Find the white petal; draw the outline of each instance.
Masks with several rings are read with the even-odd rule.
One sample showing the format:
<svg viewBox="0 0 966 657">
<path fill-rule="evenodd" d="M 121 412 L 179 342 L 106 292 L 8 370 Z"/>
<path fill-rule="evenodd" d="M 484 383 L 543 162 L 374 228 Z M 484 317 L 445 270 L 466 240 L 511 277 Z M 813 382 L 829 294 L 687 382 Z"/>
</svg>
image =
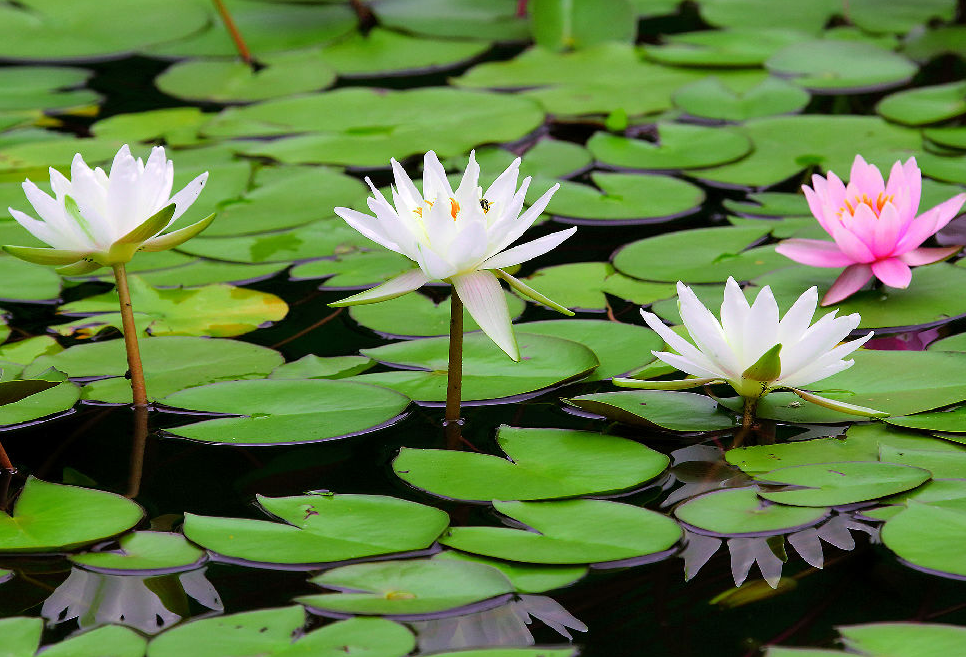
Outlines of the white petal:
<svg viewBox="0 0 966 657">
<path fill-rule="evenodd" d="M 397 244 L 386 236 L 381 223 L 371 216 L 345 207 L 335 207 L 334 212 L 344 220 L 353 228 L 364 236 L 388 249 L 398 253 L 404 253 Z"/>
<path fill-rule="evenodd" d="M 487 200 L 501 208 L 506 205 L 516 192 L 517 188 L 517 182 L 519 175 L 520 158 L 516 158 L 494 181 L 489 187 L 483 195 Z"/>
<path fill-rule="evenodd" d="M 448 250 L 446 259 L 461 271 L 473 270 L 477 269 L 486 249 L 486 226 L 481 222 L 470 222 L 464 226 L 454 238 Z"/>
<path fill-rule="evenodd" d="M 452 285 L 470 314 L 483 331 L 514 361 L 520 361 L 519 351 L 513 332 L 504 292 L 495 275 L 488 271 L 479 271 L 452 277 Z"/>
<path fill-rule="evenodd" d="M 778 341 L 784 345 L 794 345 L 800 340 L 808 328 L 816 310 L 818 298 L 817 287 L 813 286 L 799 297 L 793 305 L 786 313 L 779 323 L 778 336 Z"/>
<path fill-rule="evenodd" d="M 391 279 L 387 282 L 363 292 L 330 304 L 332 306 L 344 306 L 374 303 L 394 298 L 415 290 L 430 280 L 420 269 L 413 269 Z"/>
<path fill-rule="evenodd" d="M 514 247 L 490 257 L 481 265 L 480 269 L 501 269 L 513 266 L 532 259 L 550 251 L 574 234 L 578 228 L 574 227 L 569 229 L 563 230 Z"/>
<path fill-rule="evenodd" d="M 749 367 L 759 360 L 762 355 L 777 344 L 779 313 L 777 303 L 769 286 L 765 286 L 759 292 L 747 315 L 744 329 L 741 336 L 734 336 L 742 340 L 741 356 L 740 365 L 745 368 Z M 735 344 L 730 339 L 729 344 Z"/>
<path fill-rule="evenodd" d="M 807 329 L 802 339 L 797 343 L 789 346 L 788 350 L 783 349 L 782 360 L 782 380 L 795 375 L 799 371 L 812 365 L 827 353 L 857 327 L 860 321 L 859 315 L 855 314 L 843 317 L 834 317 L 831 312 Z"/>
<path fill-rule="evenodd" d="M 534 223 L 546 207 L 555 191 L 559 188 L 559 184 L 555 184 L 546 192 L 518 218 L 510 223 L 501 244 L 497 250 L 501 251 L 514 242 Z M 524 193 L 529 182 L 529 177 L 521 188 Z"/>
<path fill-rule="evenodd" d="M 169 225 L 179 218 L 197 198 L 201 192 L 208 178 L 208 172 L 204 172 L 189 183 L 171 198 L 169 203 L 176 203 L 176 209 Z"/>
<path fill-rule="evenodd" d="M 71 183 L 65 176 L 52 167 L 49 170 L 51 185 L 53 191 L 58 200 L 66 195 L 71 194 Z"/>
<path fill-rule="evenodd" d="M 707 378 L 714 379 L 727 378 L 709 368 L 702 367 L 694 362 L 682 356 L 668 352 L 652 352 L 657 358 L 677 369 L 700 378 Z"/>
<path fill-rule="evenodd" d="M 737 347 L 741 345 L 740 337 L 743 333 L 750 307 L 740 287 L 734 279 L 729 276 L 725 289 L 720 314 L 722 328 L 730 344 Z"/>
<path fill-rule="evenodd" d="M 739 379 L 745 368 L 741 367 L 733 348 L 727 343 L 722 329 L 717 319 L 698 299 L 690 288 L 680 282 L 677 286 L 679 301 L 679 309 L 684 324 L 696 346 L 716 368 L 727 374 L 726 378 L 732 380 Z"/>
<path fill-rule="evenodd" d="M 423 182 L 423 197 L 427 200 L 434 200 L 443 201 L 454 196 L 452 189 L 450 185 L 443 167 L 434 151 L 428 151 L 424 157 Z"/>
<path fill-rule="evenodd" d="M 37 220 L 22 212 L 11 208 L 7 208 L 11 215 L 18 223 L 38 239 L 57 249 L 72 250 L 85 250 L 90 244 L 78 242 L 72 239 L 72 235 L 56 230 L 48 223 Z"/>
<path fill-rule="evenodd" d="M 409 176 L 402 167 L 395 159 L 391 159 L 391 164 L 394 176 L 395 188 L 408 204 L 410 210 L 422 204 L 423 198 Z M 366 181 L 370 186 L 375 194 L 382 198 L 382 195 L 375 187 L 367 177 Z M 403 209 L 397 207 L 398 211 Z"/>
<path fill-rule="evenodd" d="M 438 254 L 429 246 L 418 243 L 416 245 L 416 260 L 421 269 L 426 273 L 430 280 L 443 280 L 451 277 L 458 273 L 458 269 Z"/>
<path fill-rule="evenodd" d="M 475 151 L 471 151 L 468 164 L 462 178 L 459 186 L 455 192 L 455 196 L 462 204 L 471 200 L 476 200 L 477 190 L 479 183 L 480 168 L 475 158 Z"/>
<path fill-rule="evenodd" d="M 641 314 L 648 326 L 657 333 L 667 344 L 684 358 L 707 371 L 712 372 L 712 376 L 729 379 L 729 375 L 720 368 L 715 366 L 701 351 L 664 324 L 656 314 L 641 310 Z"/>
</svg>

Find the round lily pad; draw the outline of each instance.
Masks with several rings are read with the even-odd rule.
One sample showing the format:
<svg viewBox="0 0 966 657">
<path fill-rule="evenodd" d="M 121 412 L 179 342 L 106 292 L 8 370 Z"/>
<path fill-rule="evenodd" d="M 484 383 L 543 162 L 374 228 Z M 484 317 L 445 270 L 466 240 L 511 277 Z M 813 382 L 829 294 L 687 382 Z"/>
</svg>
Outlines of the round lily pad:
<svg viewBox="0 0 966 657">
<path fill-rule="evenodd" d="M 393 472 L 410 485 L 444 498 L 483 502 L 495 499 L 534 500 L 569 497 L 629 489 L 660 475 L 669 464 L 669 457 L 636 442 L 619 437 L 589 432 L 558 429 L 518 429 L 503 425 L 498 431 L 497 441 L 507 458 L 484 454 L 449 450 L 403 448 L 393 461 Z"/>
<path fill-rule="evenodd" d="M 320 493 L 293 497 L 273 498 L 258 496 L 258 502 L 265 511 L 283 522 L 215 517 L 186 514 L 183 531 L 188 539 L 215 553 L 222 559 L 258 563 L 292 566 L 308 569 L 320 564 L 424 549 L 430 546 L 448 524 L 448 516 L 443 511 L 416 503 L 383 496 Z"/>
<path fill-rule="evenodd" d="M 791 78 L 796 83 L 814 93 L 859 93 L 879 90 L 898 86 L 910 80 L 919 67 L 901 55 L 865 42 L 828 39 L 794 43 L 777 52 L 766 61 L 766 67 L 774 74 Z"/>
<path fill-rule="evenodd" d="M 654 332 L 637 325 L 602 320 L 586 319 L 567 319 L 523 323 L 517 325 L 518 330 L 531 334 L 546 335 L 566 339 L 585 345 L 593 351 L 600 362 L 598 368 L 587 377 L 588 381 L 603 380 L 625 374 L 654 360 L 651 349 L 657 350 L 662 347 L 661 340 Z"/>
<path fill-rule="evenodd" d="M 518 157 L 522 157 L 519 167 L 521 177 L 530 176 L 535 179 L 544 178 L 567 178 L 590 167 L 594 160 L 587 149 L 576 143 L 544 137 L 538 140 L 521 155 L 504 147 L 483 146 L 475 151 L 475 156 L 481 170 L 480 186 L 486 188 Z M 465 170 L 468 160 L 467 156 L 458 156 L 446 164 L 448 169 Z M 543 189 L 538 189 L 533 182 L 531 193 L 543 194 Z M 458 185 L 459 179 L 454 183 Z"/>
<path fill-rule="evenodd" d="M 40 643 L 44 627 L 43 619 L 39 618 L 15 617 L 0 618 L 0 632 L 4 637 L 4 648 L 11 657 L 29 656 L 34 654 Z"/>
<path fill-rule="evenodd" d="M 728 227 L 705 228 L 667 233 L 637 241 L 624 246 L 614 255 L 613 264 L 620 272 L 639 279 L 674 282 L 680 280 L 691 283 L 724 282 L 729 275 L 739 280 L 752 278 L 788 264 L 788 259 L 774 252 L 774 246 L 765 246 L 746 249 L 748 245 L 765 236 L 770 228 L 766 226 L 761 228 L 751 227 L 734 228 Z"/>
<path fill-rule="evenodd" d="M 333 379 L 340 379 L 360 373 L 374 366 L 373 360 L 360 356 L 317 357 L 313 353 L 294 361 L 286 363 L 274 369 L 268 379 L 314 379 L 318 378 Z"/>
<path fill-rule="evenodd" d="M 238 263 L 290 263 L 296 260 L 333 256 L 340 252 L 354 251 L 361 247 L 371 246 L 371 242 L 339 219 L 323 219 L 290 229 L 256 234 L 225 237 L 197 237 L 179 246 L 180 251 L 217 260 L 225 260 Z"/>
<path fill-rule="evenodd" d="M 616 271 L 613 266 L 605 262 L 576 262 L 543 268 L 523 280 L 567 308 L 574 310 L 604 312 L 608 306 L 607 294 L 642 305 L 675 295 L 674 286 L 666 283 L 651 283 L 630 278 Z"/>
<path fill-rule="evenodd" d="M 377 615 L 402 620 L 414 620 L 430 614 L 434 617 L 459 613 L 459 608 L 514 592 L 513 586 L 499 570 L 484 564 L 465 561 L 423 560 L 374 562 L 350 565 L 330 570 L 310 580 L 313 584 L 343 592 L 298 597 L 294 600 L 319 613 L 351 614 L 368 616 Z"/>
<path fill-rule="evenodd" d="M 604 132 L 597 132 L 587 143 L 587 147 L 597 160 L 608 166 L 624 169 L 655 170 L 674 170 L 707 167 L 737 160 L 751 151 L 751 142 L 743 135 L 727 128 L 716 128 L 683 124 L 659 123 L 657 143 L 636 139 L 629 139 Z M 695 143 L 701 143 L 701 149 L 694 148 Z"/>
<path fill-rule="evenodd" d="M 136 141 L 149 141 L 162 138 L 168 145 L 178 145 L 184 143 L 192 144 L 198 141 L 197 130 L 209 117 L 198 107 L 170 107 L 123 114 L 116 114 L 95 122 L 90 128 L 91 133 L 97 137 L 108 139 Z"/>
<path fill-rule="evenodd" d="M 596 393 L 569 398 L 564 401 L 592 413 L 602 415 L 610 419 L 634 425 L 649 427 L 655 426 L 674 431 L 715 431 L 734 428 L 734 420 L 731 414 L 721 412 L 716 401 L 704 395 L 688 392 L 653 390 L 628 390 L 608 393 Z"/>
<path fill-rule="evenodd" d="M 529 564 L 492 559 L 462 552 L 447 550 L 433 555 L 432 560 L 450 560 L 479 562 L 499 569 L 513 585 L 516 591 L 520 593 L 541 593 L 567 586 L 583 578 L 589 572 L 585 566 L 560 566 L 540 564 Z"/>
<path fill-rule="evenodd" d="M 136 531 L 122 536 L 119 540 L 119 549 L 88 552 L 70 556 L 70 562 L 92 571 L 109 574 L 143 574 L 147 571 L 154 575 L 184 571 L 199 567 L 207 558 L 204 551 L 191 544 L 179 533 L 148 531 Z"/>
<path fill-rule="evenodd" d="M 600 500 L 581 499 L 549 502 L 493 502 L 496 510 L 537 530 L 527 531 L 502 527 L 452 527 L 439 541 L 454 549 L 513 561 L 525 556 L 527 562 L 546 564 L 568 564 L 618 561 L 655 555 L 667 551 L 679 541 L 683 534 L 676 522 L 664 515 L 635 506 Z"/>
<path fill-rule="evenodd" d="M 357 618 L 331 624 L 303 634 L 302 629 L 305 624 L 305 610 L 299 606 L 288 607 L 258 610 L 195 620 L 167 631 L 152 640 L 148 648 L 147 657 L 220 657 L 227 655 L 270 657 L 295 657 L 299 655 L 334 655 L 340 652 L 362 654 L 373 657 L 403 657 L 415 648 L 415 638 L 403 625 L 379 618 Z"/>
<path fill-rule="evenodd" d="M 437 303 L 428 296 L 417 292 L 378 303 L 353 306 L 349 308 L 349 315 L 356 322 L 382 335 L 389 337 L 421 337 L 449 335 L 450 301 L 448 297 Z M 525 310 L 526 303 L 515 295 L 505 292 L 510 319 L 518 318 Z M 464 331 L 480 330 L 478 326 L 464 307 Z M 406 269 L 412 269 L 411 262 Z"/>
<path fill-rule="evenodd" d="M 594 173 L 590 176 L 597 188 L 582 184 L 564 181 L 547 206 L 546 212 L 567 223 L 644 223 L 666 220 L 695 212 L 706 197 L 701 189 L 685 181 L 666 176 L 617 173 Z"/>
<path fill-rule="evenodd" d="M 533 39 L 537 46 L 553 50 L 575 49 L 582 50 L 603 43 L 617 42 L 634 43 L 637 28 L 637 16 L 630 2 L 587 3 L 583 2 L 547 2 L 536 0 L 526 9 L 531 21 Z"/>
<path fill-rule="evenodd" d="M 727 489 L 708 493 L 692 499 L 675 508 L 674 515 L 700 533 L 728 536 L 763 536 L 784 534 L 814 525 L 828 517 L 829 509 L 822 507 L 814 508 L 774 504 L 759 497 L 757 487 Z"/>
<path fill-rule="evenodd" d="M 180 335 L 232 337 L 253 331 L 269 322 L 281 320 L 288 312 L 288 305 L 277 295 L 223 284 L 214 284 L 191 289 L 160 289 L 153 287 L 137 276 L 131 276 L 128 281 L 135 322 L 142 336 Z M 119 297 L 116 290 L 62 305 L 59 313 L 83 318 L 53 328 L 63 336 L 89 337 L 108 327 L 122 331 Z"/>
<path fill-rule="evenodd" d="M 146 282 L 155 287 L 163 288 L 167 287 L 194 288 L 219 283 L 242 285 L 270 278 L 286 268 L 287 263 L 248 264 L 216 261 L 198 258 L 180 266 L 144 272 L 138 275 Z"/>
<path fill-rule="evenodd" d="M 743 91 L 737 91 L 727 86 L 717 76 L 710 76 L 684 86 L 675 91 L 672 97 L 675 106 L 692 116 L 704 118 L 737 122 L 760 117 L 797 113 L 806 107 L 811 97 L 808 92 L 799 87 L 775 77 L 769 77 L 755 86 Z"/>
<path fill-rule="evenodd" d="M 966 578 L 966 566 L 963 559 L 963 542 L 966 538 L 966 510 L 947 508 L 922 502 L 910 501 L 907 508 L 888 520 L 882 528 L 882 539 L 884 544 L 901 558 L 917 567 Z"/>
<path fill-rule="evenodd" d="M 649 59 L 673 66 L 724 67 L 756 67 L 761 65 L 775 52 L 788 45 L 811 38 L 808 34 L 791 29 L 730 29 L 726 30 L 706 30 L 664 36 L 662 45 L 645 45 L 642 49 Z"/>
<path fill-rule="evenodd" d="M 25 484 L 10 514 L 0 514 L 0 553 L 56 552 L 92 543 L 120 533 L 134 526 L 143 517 L 142 509 L 135 503 L 121 496 L 108 492 L 46 482 L 31 476 Z"/>
<path fill-rule="evenodd" d="M 366 433 L 385 426 L 399 417 L 410 402 L 405 396 L 391 390 L 359 383 L 318 379 L 266 379 L 245 381 L 229 381 L 190 388 L 164 397 L 161 402 L 169 406 L 202 412 L 232 414 L 240 417 L 224 417 L 166 429 L 171 435 L 214 444 L 247 445 L 292 444 L 328 440 Z"/>
<path fill-rule="evenodd" d="M 51 268 L 26 262 L 4 254 L 0 259 L 0 299 L 15 301 L 45 301 L 55 299 L 61 295 L 61 279 Z M 23 234 L 27 231 L 21 230 Z"/>
<path fill-rule="evenodd" d="M 402 255 L 386 250 L 357 250 L 330 258 L 311 261 L 297 265 L 289 271 L 290 280 L 301 280 L 317 278 L 326 278 L 319 289 L 357 289 L 375 286 L 413 268 L 413 261 Z M 357 306 L 350 308 L 350 312 L 363 307 Z M 378 307 L 382 304 L 369 304 Z"/>
<path fill-rule="evenodd" d="M 951 651 L 955 652 L 966 638 L 966 628 L 952 625 L 905 622 L 896 623 L 874 623 L 841 627 L 837 628 L 842 636 L 843 642 L 850 651 L 867 654 L 871 657 L 886 657 L 889 653 L 914 657 L 926 657 L 931 654 L 941 655 Z"/>
<path fill-rule="evenodd" d="M 225 379 L 263 378 L 285 361 L 277 351 L 255 345 L 231 340 L 190 337 L 171 336 L 143 339 L 139 342 L 149 398 L 156 401 L 176 391 Z M 131 398 L 130 384 L 123 376 L 128 369 L 123 338 L 74 346 L 57 354 L 40 356 L 24 370 L 24 376 L 31 376 L 52 367 L 66 373 L 73 378 L 104 377 L 87 384 L 83 390 L 83 398 L 111 403 L 129 403 Z"/>
<path fill-rule="evenodd" d="M 582 377 L 595 369 L 599 361 L 589 348 L 568 340 L 519 332 L 516 336 L 520 349 L 521 362 L 513 362 L 483 333 L 470 333 L 464 337 L 462 396 L 464 402 L 497 400 L 525 394 Z M 351 380 L 384 386 L 398 391 L 418 402 L 445 402 L 448 361 L 448 337 L 406 341 L 361 351 L 363 355 L 384 363 L 412 369 L 360 375 Z"/>
<path fill-rule="evenodd" d="M 0 426 L 10 426 L 19 425 L 67 411 L 73 407 L 80 397 L 82 391 L 72 383 L 65 382 L 29 396 L 15 402 L 0 406 Z"/>
<path fill-rule="evenodd" d="M 44 647 L 43 654 L 48 657 L 144 657 L 147 640 L 135 630 L 119 625 L 105 625 L 68 638 L 58 643 Z"/>
<path fill-rule="evenodd" d="M 703 0 L 699 6 L 701 17 L 709 24 L 717 27 L 738 28 L 773 28 L 777 25 L 788 25 L 800 30 L 811 32 L 819 32 L 834 14 L 841 11 L 841 6 L 837 0 L 815 0 L 811 2 L 791 5 L 773 3 L 768 0 L 746 0 L 739 2 L 732 0 Z"/>
<path fill-rule="evenodd" d="M 801 487 L 795 490 L 773 491 L 759 491 L 758 495 L 773 502 L 806 507 L 843 505 L 880 498 L 917 487 L 929 479 L 931 475 L 929 471 L 920 468 L 890 463 L 862 461 L 855 461 L 787 467 L 756 475 L 757 480 L 773 484 L 786 484 Z"/>
<path fill-rule="evenodd" d="M 489 39 L 504 41 L 525 41 L 531 37 L 527 19 L 519 15 L 516 0 L 467 0 L 457 3 L 446 0 L 395 0 L 387 3 L 379 3 L 374 9 L 382 25 L 407 32 L 421 34 L 439 38 L 462 38 Z"/>
<path fill-rule="evenodd" d="M 926 0 L 914 3 L 907 3 L 901 0 L 856 0 L 849 5 L 849 19 L 857 26 L 872 33 L 889 32 L 904 34 L 918 26 L 924 26 L 934 19 L 944 22 L 952 22 L 955 16 L 955 3 L 950 0 Z"/>
<path fill-rule="evenodd" d="M 958 82 L 927 87 L 920 87 L 895 93 L 885 98 L 876 105 L 876 111 L 889 120 L 908 125 L 922 125 L 939 122 L 966 113 L 966 83 Z"/>
</svg>

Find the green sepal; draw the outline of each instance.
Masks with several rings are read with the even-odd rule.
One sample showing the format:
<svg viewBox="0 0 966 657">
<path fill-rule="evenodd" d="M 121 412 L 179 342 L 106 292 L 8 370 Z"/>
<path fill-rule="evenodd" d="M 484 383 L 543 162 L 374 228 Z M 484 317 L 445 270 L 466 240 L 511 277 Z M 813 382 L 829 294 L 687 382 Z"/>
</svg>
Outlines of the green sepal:
<svg viewBox="0 0 966 657">
<path fill-rule="evenodd" d="M 198 222 L 181 229 L 162 235 L 148 239 L 141 245 L 141 250 L 148 252 L 154 252 L 167 250 L 176 247 L 197 235 L 207 228 L 214 220 L 216 214 L 213 213 Z"/>
<path fill-rule="evenodd" d="M 680 380 L 645 380 L 629 378 L 617 377 L 611 380 L 617 387 L 651 390 L 680 390 L 698 387 L 709 384 L 722 383 L 728 383 L 720 378 L 691 378 Z"/>
<path fill-rule="evenodd" d="M 826 398 L 814 394 L 803 390 L 789 387 L 788 389 L 803 399 L 807 401 L 832 410 L 859 416 L 878 418 L 888 417 L 890 413 Z"/>
<path fill-rule="evenodd" d="M 75 222 L 92 242 L 96 242 L 95 238 L 93 234 L 93 230 L 89 222 L 80 212 L 79 206 L 74 198 L 69 195 L 65 195 L 64 200 L 64 207 L 68 214 L 73 218 Z"/>
<path fill-rule="evenodd" d="M 761 382 L 768 382 L 777 380 L 781 374 L 781 367 L 780 354 L 782 347 L 780 342 L 766 352 L 752 365 L 743 372 L 742 377 L 746 379 L 750 379 Z"/>
<path fill-rule="evenodd" d="M 40 247 L 32 247 L 8 245 L 2 245 L 3 250 L 12 255 L 23 260 L 37 264 L 48 265 L 65 265 L 75 263 L 89 256 L 90 252 Z"/>
<path fill-rule="evenodd" d="M 139 246 L 144 242 L 157 234 L 169 224 L 174 214 L 176 206 L 173 202 L 163 208 L 147 219 L 134 229 L 124 236 L 118 239 L 112 247 L 121 244 L 134 244 Z"/>
<path fill-rule="evenodd" d="M 557 311 L 567 316 L 575 316 L 574 312 L 548 298 L 501 269 L 495 269 L 491 271 L 504 280 L 515 290 L 520 293 L 549 308 Z"/>
<path fill-rule="evenodd" d="M 99 269 L 102 265 L 90 259 L 83 259 L 75 263 L 56 268 L 55 272 L 63 276 L 77 276 L 89 273 Z"/>
<path fill-rule="evenodd" d="M 50 381 L 38 379 L 31 379 L 27 380 L 16 380 L 0 382 L 0 405 L 10 404 L 53 387 L 59 385 L 60 381 Z"/>
</svg>

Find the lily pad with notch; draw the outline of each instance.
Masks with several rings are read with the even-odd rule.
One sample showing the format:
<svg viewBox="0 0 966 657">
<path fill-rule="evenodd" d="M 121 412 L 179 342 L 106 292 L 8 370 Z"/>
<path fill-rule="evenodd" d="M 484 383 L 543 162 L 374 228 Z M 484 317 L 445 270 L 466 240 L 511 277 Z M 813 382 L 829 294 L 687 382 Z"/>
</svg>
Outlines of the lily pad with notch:
<svg viewBox="0 0 966 657">
<path fill-rule="evenodd" d="M 434 618 L 466 613 L 463 608 L 490 600 L 492 605 L 502 603 L 515 588 L 501 571 L 489 565 L 467 561 L 422 559 L 418 560 L 377 562 L 354 564 L 333 569 L 311 579 L 313 584 L 340 592 L 301 596 L 294 600 L 316 613 L 341 617 L 345 615 L 384 616 L 398 620 L 420 620 L 428 616 Z"/>
<path fill-rule="evenodd" d="M 288 362 L 274 369 L 268 378 L 273 379 L 339 379 L 358 374 L 372 367 L 375 363 L 370 359 L 360 356 L 348 356 L 320 357 L 313 354 L 309 354 L 295 361 Z"/>
<path fill-rule="evenodd" d="M 794 43 L 787 46 L 770 57 L 764 64 L 775 75 L 791 78 L 793 82 L 814 93 L 861 93 L 881 90 L 899 86 L 911 79 L 918 69 L 917 65 L 902 55 L 866 42 L 849 40 L 824 39 Z"/>
<path fill-rule="evenodd" d="M 482 563 L 498 569 L 508 578 L 518 593 L 541 593 L 571 585 L 586 576 L 588 569 L 584 566 L 568 566 L 522 563 L 493 559 L 454 550 L 446 550 L 430 557 L 434 560 L 447 560 L 468 561 Z"/>
<path fill-rule="evenodd" d="M 667 456 L 628 439 L 598 433 L 560 429 L 520 429 L 503 425 L 497 430 L 497 442 L 507 457 L 449 450 L 402 448 L 392 463 L 394 473 L 411 486 L 444 498 L 486 503 L 493 499 L 536 500 L 616 492 L 638 486 L 661 474 L 670 463 Z"/>
<path fill-rule="evenodd" d="M 589 348 L 569 340 L 520 332 L 516 336 L 520 349 L 521 362 L 514 362 L 483 333 L 468 333 L 464 339 L 462 394 L 463 402 L 504 400 L 509 404 L 510 398 L 534 392 L 583 377 L 593 371 L 600 362 Z M 448 352 L 448 337 L 439 337 L 400 342 L 361 351 L 363 355 L 386 364 L 408 369 L 360 375 L 348 380 L 375 384 L 393 389 L 420 403 L 440 403 L 446 400 Z"/>
<path fill-rule="evenodd" d="M 588 224 L 615 223 L 624 224 L 647 223 L 667 220 L 696 212 L 705 198 L 704 192 L 693 184 L 673 177 L 657 175 L 594 172 L 590 176 L 596 187 L 574 182 L 561 181 L 561 187 L 551 199 L 545 211 L 564 223 Z"/>
<path fill-rule="evenodd" d="M 41 553 L 58 552 L 96 542 L 124 532 L 142 519 L 143 511 L 136 503 L 121 496 L 108 492 L 46 482 L 31 476 L 27 480 L 10 513 L 0 514 L 0 553 Z"/>
<path fill-rule="evenodd" d="M 710 119 L 737 122 L 769 116 L 798 113 L 807 106 L 811 98 L 810 94 L 802 88 L 775 77 L 768 77 L 753 87 L 743 90 L 734 90 L 716 76 L 710 76 L 679 88 L 672 96 L 674 105 L 691 116 Z"/>
<path fill-rule="evenodd" d="M 656 301 L 674 295 L 674 285 L 666 283 L 653 283 L 630 278 L 616 271 L 609 262 L 574 262 L 540 269 L 523 280 L 564 306 L 573 310 L 592 312 L 604 312 L 608 306 L 607 294 L 641 305 L 648 305 Z"/>
<path fill-rule="evenodd" d="M 793 490 L 759 491 L 758 495 L 771 501 L 789 505 L 810 507 L 843 505 L 872 500 L 912 489 L 929 480 L 932 473 L 921 468 L 883 462 L 861 461 L 853 461 L 786 467 L 754 476 L 760 482 L 777 485 L 783 484 L 798 487 Z"/>
<path fill-rule="evenodd" d="M 966 579 L 966 566 L 963 559 L 963 546 L 966 539 L 966 510 L 909 500 L 906 508 L 885 523 L 881 534 L 883 543 L 899 557 L 917 567 Z"/>
<path fill-rule="evenodd" d="M 709 167 L 737 160 L 749 153 L 753 146 L 747 137 L 731 129 L 671 123 L 657 123 L 657 141 L 653 143 L 644 140 L 627 138 L 599 131 L 587 142 L 587 147 L 597 160 L 607 166 L 622 169 L 651 170 L 674 170 Z M 694 147 L 697 143 L 701 144 L 700 150 Z"/>
<path fill-rule="evenodd" d="M 447 514 L 435 508 L 387 496 L 322 493 L 276 498 L 257 496 L 257 502 L 264 511 L 283 522 L 235 518 L 214 517 L 186 514 L 183 530 L 187 538 L 214 553 L 216 559 L 270 567 L 281 566 L 308 569 L 335 562 L 423 550 L 431 546 L 450 521 Z"/>
<path fill-rule="evenodd" d="M 319 289 L 330 289 L 334 290 L 366 288 L 380 284 L 393 277 L 413 268 L 413 261 L 407 257 L 387 250 L 357 250 L 337 255 L 332 258 L 315 260 L 296 265 L 289 272 L 290 280 L 325 279 Z"/>
<path fill-rule="evenodd" d="M 215 414 L 229 414 L 234 415 L 166 429 L 169 434 L 187 439 L 215 444 L 252 446 L 326 441 L 370 432 L 388 425 L 399 419 L 409 402 L 408 398 L 390 389 L 344 380 L 306 379 L 264 379 L 243 381 L 229 381 L 194 387 L 164 397 L 161 402 L 171 407 Z"/>
<path fill-rule="evenodd" d="M 735 421 L 731 414 L 722 412 L 716 401 L 705 395 L 679 391 L 647 390 L 630 390 L 607 393 L 595 393 L 562 400 L 586 411 L 620 422 L 652 428 L 656 426 L 668 430 L 689 432 L 726 430 L 735 427 Z"/>
<path fill-rule="evenodd" d="M 199 568 L 208 558 L 204 551 L 189 542 L 179 533 L 152 531 L 134 531 L 118 538 L 118 549 L 105 549 L 71 555 L 69 561 L 87 570 L 108 574 L 144 574 L 146 570 L 153 575 L 179 572 Z"/>
<path fill-rule="evenodd" d="M 876 106 L 876 111 L 887 119 L 901 124 L 917 126 L 940 122 L 966 113 L 966 83 L 957 82 L 947 84 L 923 87 L 897 92 L 881 100 Z"/>
<path fill-rule="evenodd" d="M 830 510 L 825 507 L 803 507 L 772 503 L 759 497 L 757 487 L 734 488 L 711 492 L 692 499 L 674 509 L 675 517 L 701 533 L 717 536 L 761 536 L 785 534 L 817 524 L 828 517 Z"/>
<path fill-rule="evenodd" d="M 549 564 L 574 564 L 610 562 L 649 557 L 660 558 L 682 538 L 683 532 L 676 522 L 664 515 L 636 506 L 601 500 L 578 499 L 552 502 L 495 501 L 494 506 L 497 511 L 531 527 L 534 531 L 497 527 L 453 527 L 439 540 L 442 544 L 458 550 L 513 561 L 525 556 L 528 563 Z"/>
</svg>

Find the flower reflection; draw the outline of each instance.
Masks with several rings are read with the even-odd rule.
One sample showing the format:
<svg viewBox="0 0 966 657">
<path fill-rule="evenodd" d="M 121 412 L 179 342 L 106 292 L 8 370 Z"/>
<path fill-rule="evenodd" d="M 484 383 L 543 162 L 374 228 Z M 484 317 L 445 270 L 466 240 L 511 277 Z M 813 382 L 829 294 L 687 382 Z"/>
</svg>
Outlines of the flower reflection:
<svg viewBox="0 0 966 657">
<path fill-rule="evenodd" d="M 418 644 L 421 652 L 432 652 L 491 646 L 518 646 L 535 645 L 535 640 L 528 627 L 532 622 L 532 618 L 537 618 L 569 640 L 573 638 L 568 629 L 586 633 L 588 627 L 572 615 L 556 601 L 547 596 L 529 595 L 519 595 L 517 599 L 495 608 L 466 615 L 408 623 L 417 634 Z"/>
<path fill-rule="evenodd" d="M 43 604 L 41 613 L 51 626 L 77 618 L 79 629 L 88 629 L 107 624 L 125 625 L 149 634 L 155 634 L 178 622 L 188 615 L 188 596 L 209 609 L 221 612 L 223 608 L 220 596 L 206 577 L 204 568 L 182 573 L 157 576 L 117 575 L 100 574 L 74 567 L 68 577 Z"/>
</svg>

